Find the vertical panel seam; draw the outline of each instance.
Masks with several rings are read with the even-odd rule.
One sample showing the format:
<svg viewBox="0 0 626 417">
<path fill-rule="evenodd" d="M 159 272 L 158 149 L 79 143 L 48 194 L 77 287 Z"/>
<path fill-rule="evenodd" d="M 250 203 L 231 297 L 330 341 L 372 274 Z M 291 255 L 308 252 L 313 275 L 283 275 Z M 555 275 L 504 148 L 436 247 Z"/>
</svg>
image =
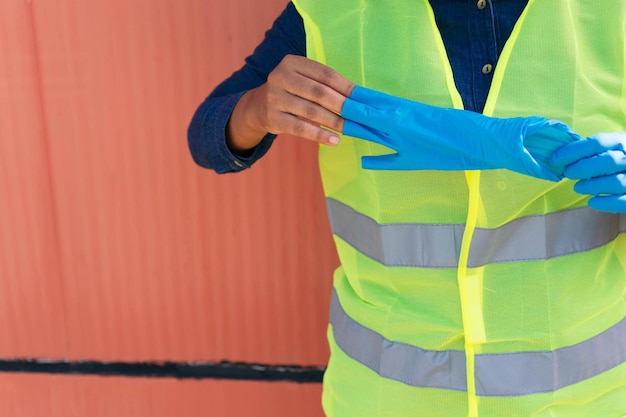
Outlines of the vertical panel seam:
<svg viewBox="0 0 626 417">
<path fill-rule="evenodd" d="M 63 295 L 61 316 L 63 317 L 63 322 L 67 324 L 67 314 L 65 298 L 66 294 L 64 282 L 63 265 L 61 253 L 60 224 L 59 226 L 58 206 L 55 191 L 54 173 L 53 173 L 49 139 L 50 139 L 48 123 L 44 101 L 43 83 L 42 76 L 41 57 L 36 27 L 36 23 L 34 13 L 34 6 L 32 0 L 27 0 L 28 16 L 30 25 L 32 42 L 31 49 L 33 54 L 35 66 L 34 70 L 38 104 L 39 119 L 41 120 L 42 131 L 42 135 L 41 139 L 45 162 L 45 169 L 47 176 L 51 215 L 53 222 L 52 228 L 54 244 L 54 248 L 58 278 L 58 284 Z M 69 352 L 70 345 L 69 340 L 69 332 L 65 327 L 66 346 Z"/>
</svg>

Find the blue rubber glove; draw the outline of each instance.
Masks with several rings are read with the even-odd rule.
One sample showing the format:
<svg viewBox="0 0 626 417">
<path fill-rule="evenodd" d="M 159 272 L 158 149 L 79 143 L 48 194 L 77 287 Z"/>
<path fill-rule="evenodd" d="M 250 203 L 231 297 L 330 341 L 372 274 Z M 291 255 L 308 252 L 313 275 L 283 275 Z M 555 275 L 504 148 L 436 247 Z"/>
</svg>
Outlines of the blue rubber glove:
<svg viewBox="0 0 626 417">
<path fill-rule="evenodd" d="M 562 178 L 563 167 L 552 166 L 548 161 L 554 150 L 579 138 L 568 126 L 561 122 L 540 117 L 500 119 L 485 116 L 474 112 L 436 107 L 389 95 L 362 87 L 357 86 L 344 104 L 341 115 L 345 120 L 343 134 L 371 141 L 393 149 L 398 153 L 378 156 L 363 156 L 362 167 L 366 169 L 387 170 L 470 170 L 505 169 L 545 180 L 558 181 Z"/>
<path fill-rule="evenodd" d="M 587 204 L 597 210 L 616 213 L 626 212 L 626 132 L 618 132 L 616 133 L 600 133 L 577 142 L 565 146 L 555 152 L 550 159 L 551 163 L 557 166 L 565 166 L 564 174 L 567 178 L 579 180 L 574 186 L 574 190 L 581 194 L 594 195 Z"/>
</svg>

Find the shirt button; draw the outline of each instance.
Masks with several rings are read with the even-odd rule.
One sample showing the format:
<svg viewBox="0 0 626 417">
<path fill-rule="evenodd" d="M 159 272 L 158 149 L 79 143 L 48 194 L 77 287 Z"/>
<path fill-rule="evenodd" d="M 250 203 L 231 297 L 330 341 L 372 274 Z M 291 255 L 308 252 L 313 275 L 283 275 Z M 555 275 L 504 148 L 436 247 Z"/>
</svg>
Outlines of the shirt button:
<svg viewBox="0 0 626 417">
<path fill-rule="evenodd" d="M 481 10 L 485 8 L 487 4 L 487 1 L 485 0 L 478 0 L 477 4 L 477 8 Z"/>
<path fill-rule="evenodd" d="M 245 166 L 243 164 L 236 160 L 233 160 L 233 162 L 236 166 L 241 168 L 241 167 Z"/>
<path fill-rule="evenodd" d="M 491 73 L 493 69 L 493 68 L 492 64 L 485 64 L 482 68 L 482 73 L 486 75 Z"/>
</svg>

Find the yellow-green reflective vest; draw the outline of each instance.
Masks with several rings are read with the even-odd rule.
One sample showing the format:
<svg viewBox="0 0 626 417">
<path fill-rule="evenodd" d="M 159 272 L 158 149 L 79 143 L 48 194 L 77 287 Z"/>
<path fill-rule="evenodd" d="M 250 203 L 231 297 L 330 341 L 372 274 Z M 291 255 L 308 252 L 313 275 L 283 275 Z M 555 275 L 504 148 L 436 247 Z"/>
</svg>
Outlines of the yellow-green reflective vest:
<svg viewBox="0 0 626 417">
<path fill-rule="evenodd" d="M 599 212 L 587 207 L 585 197 L 573 192 L 571 180 L 555 184 L 502 170 L 461 172 L 425 171 L 418 172 L 368 171 L 360 168 L 360 157 L 391 152 L 378 145 L 345 136 L 338 147 L 320 147 L 320 165 L 332 229 L 342 265 L 335 273 L 329 332 L 331 356 L 325 377 L 323 403 L 328 416 L 495 417 L 624 417 L 626 408 L 626 216 Z M 626 131 L 626 3 L 621 0 L 530 0 L 498 60 L 484 113 L 501 117 L 539 115 L 562 120 L 583 136 L 610 131 Z M 332 67 L 357 84 L 436 106 L 463 108 L 428 0 L 293 0 L 305 22 L 308 56 Z"/>
</svg>

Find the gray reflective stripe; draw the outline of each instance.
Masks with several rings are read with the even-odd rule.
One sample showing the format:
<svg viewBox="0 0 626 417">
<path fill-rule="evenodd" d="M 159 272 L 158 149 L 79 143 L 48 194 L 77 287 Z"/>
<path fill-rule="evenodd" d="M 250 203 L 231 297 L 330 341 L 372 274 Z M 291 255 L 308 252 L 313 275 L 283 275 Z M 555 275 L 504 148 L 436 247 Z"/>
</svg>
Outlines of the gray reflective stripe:
<svg viewBox="0 0 626 417">
<path fill-rule="evenodd" d="M 336 200 L 328 198 L 327 203 L 331 228 L 334 233 L 363 254 L 387 266 L 403 266 L 437 268 L 453 268 L 457 266 L 464 229 L 464 225 L 404 224 L 394 224 L 380 225 L 374 219 L 357 212 L 350 207 Z"/>
<path fill-rule="evenodd" d="M 331 304 L 330 322 L 332 326 L 335 341 L 342 351 L 356 361 L 369 368 L 384 378 L 392 379 L 416 387 L 441 388 L 459 391 L 467 391 L 465 355 L 463 351 L 443 351 L 425 350 L 409 345 L 388 340 L 381 335 L 361 325 L 348 316 L 342 308 L 334 289 Z"/>
<path fill-rule="evenodd" d="M 475 356 L 475 375 L 477 396 L 519 396 L 537 393 L 549 393 L 598 375 L 626 362 L 626 318 L 614 326 L 592 338 L 578 344 L 550 351 L 540 352 L 520 352 L 501 354 L 481 354 Z M 467 391 L 465 352 L 456 350 L 437 351 L 429 350 L 389 340 L 353 320 L 344 311 L 333 289 L 330 320 L 333 330 L 333 335 L 337 344 L 345 354 L 385 378 L 392 379 L 414 387 L 440 388 L 458 391 Z"/>
<path fill-rule="evenodd" d="M 468 267 L 477 267 L 495 263 L 522 261 L 545 260 L 570 254 L 588 251 L 610 242 L 620 234 L 626 232 L 626 215 L 600 212 L 587 207 L 583 207 L 537 216 L 522 217 L 495 229 L 475 229 L 468 262 Z M 331 226 L 333 233 L 367 256 L 387 266 L 400 266 L 434 268 L 457 268 L 462 238 L 465 227 L 461 224 L 379 224 L 373 219 L 336 200 L 328 198 L 327 203 Z"/>
<path fill-rule="evenodd" d="M 472 241 L 468 266 L 476 267 L 494 263 L 534 260 L 545 260 L 570 254 L 588 251 L 608 243 L 615 239 L 620 234 L 626 232 L 626 216 L 602 212 L 586 207 L 582 207 L 574 209 L 566 210 L 542 215 L 519 218 L 501 227 L 494 229 L 476 229 Z"/>
<path fill-rule="evenodd" d="M 516 396 L 537 393 L 551 392 L 578 383 L 607 371 L 626 362 L 626 318 L 605 331 L 581 343 L 552 351 L 536 352 L 520 352 L 504 354 L 477 355 L 475 361 L 476 383 L 477 394 L 484 396 Z"/>
</svg>

